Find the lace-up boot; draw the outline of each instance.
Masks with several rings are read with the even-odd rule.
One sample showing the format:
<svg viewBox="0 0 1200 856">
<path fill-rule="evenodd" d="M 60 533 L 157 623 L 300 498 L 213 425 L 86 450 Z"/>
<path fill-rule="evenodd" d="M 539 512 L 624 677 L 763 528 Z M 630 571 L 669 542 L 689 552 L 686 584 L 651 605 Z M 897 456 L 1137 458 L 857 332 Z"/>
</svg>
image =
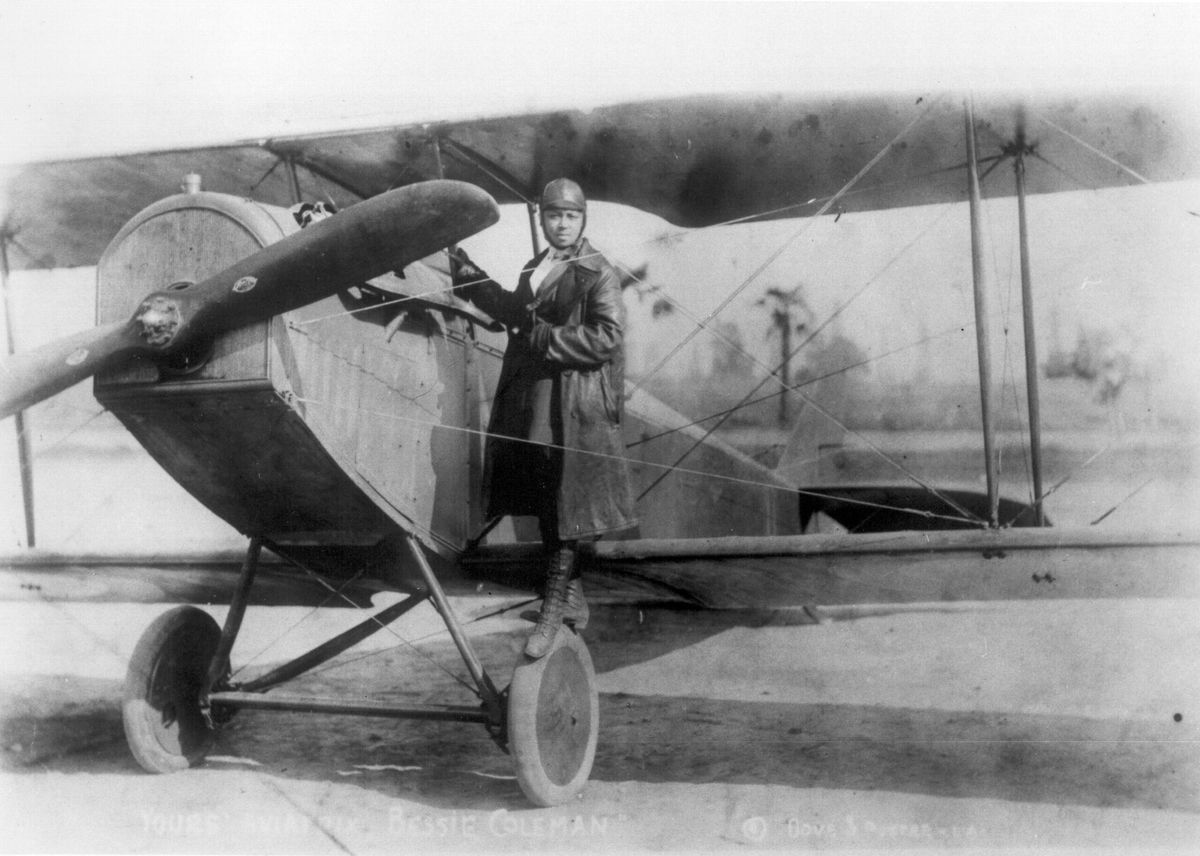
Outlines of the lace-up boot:
<svg viewBox="0 0 1200 856">
<path fill-rule="evenodd" d="M 584 595 L 581 575 L 576 575 L 569 581 L 566 606 L 563 613 L 563 622 L 581 631 L 587 627 L 590 616 L 590 610 Z M 538 610 L 529 609 L 521 612 L 519 617 L 531 622 L 537 622 L 540 614 Z"/>
<path fill-rule="evenodd" d="M 535 659 L 545 656 L 552 647 L 558 632 L 563 622 L 568 605 L 568 595 L 575 564 L 575 552 L 568 548 L 563 548 L 552 553 L 549 560 L 543 602 L 536 624 L 527 641 L 524 654 Z"/>
<path fill-rule="evenodd" d="M 578 631 L 585 629 L 589 621 L 590 613 L 589 607 L 584 595 L 581 575 L 577 574 L 569 580 L 567 592 L 567 601 L 563 617 L 564 622 L 572 626 Z"/>
</svg>

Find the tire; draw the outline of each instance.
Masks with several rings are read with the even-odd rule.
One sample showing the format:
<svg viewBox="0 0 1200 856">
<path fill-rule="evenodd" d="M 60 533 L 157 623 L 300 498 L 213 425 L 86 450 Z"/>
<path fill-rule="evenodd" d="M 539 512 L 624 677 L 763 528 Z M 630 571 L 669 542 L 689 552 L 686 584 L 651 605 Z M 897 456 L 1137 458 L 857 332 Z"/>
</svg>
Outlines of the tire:
<svg viewBox="0 0 1200 856">
<path fill-rule="evenodd" d="M 173 772 L 201 764 L 215 741 L 215 732 L 201 711 L 200 696 L 210 662 L 216 651 L 221 631 L 215 620 L 204 611 L 192 606 L 179 606 L 165 613 L 150 624 L 137 643 L 128 668 L 124 687 L 123 718 L 125 735 L 133 756 L 145 770 L 155 773 Z"/>
<path fill-rule="evenodd" d="M 508 708 L 508 740 L 516 765 L 517 780 L 526 797 L 537 806 L 559 805 L 575 797 L 586 785 L 594 762 L 599 730 L 599 708 L 594 667 L 586 645 L 577 633 L 565 626 L 560 631 L 550 652 L 538 660 L 524 659 L 516 668 L 509 691 Z"/>
</svg>

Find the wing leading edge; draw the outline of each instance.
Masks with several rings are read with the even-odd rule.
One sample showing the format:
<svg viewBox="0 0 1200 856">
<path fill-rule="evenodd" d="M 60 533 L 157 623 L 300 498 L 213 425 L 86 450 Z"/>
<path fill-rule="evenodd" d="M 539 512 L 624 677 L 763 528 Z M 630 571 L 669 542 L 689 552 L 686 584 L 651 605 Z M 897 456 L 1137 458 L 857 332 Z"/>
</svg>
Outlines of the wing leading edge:
<svg viewBox="0 0 1200 856">
<path fill-rule="evenodd" d="M 1200 541 L 1195 536 L 1113 532 L 1086 529 L 1024 528 L 991 531 L 883 532 L 855 536 L 817 535 L 658 539 L 600 542 L 583 546 L 588 595 L 611 602 L 678 602 L 711 609 L 781 609 L 814 606 L 1069 598 L 1200 597 Z M 532 567 L 537 544 L 482 547 L 478 554 L 463 560 L 466 570 L 478 578 L 512 584 Z"/>
<path fill-rule="evenodd" d="M 885 147 L 888 155 L 838 202 L 837 211 L 869 210 L 960 200 L 965 194 L 963 124 L 959 97 L 891 94 L 834 98 L 796 95 L 697 97 L 622 104 L 585 111 L 563 111 L 256 141 L 231 145 L 30 164 L 9 169 L 3 181 L 10 266 L 19 269 L 91 265 L 123 223 L 149 204 L 177 190 L 185 173 L 201 174 L 205 189 L 250 197 L 269 204 L 288 205 L 301 196 L 333 199 L 340 207 L 398 186 L 439 177 L 475 182 L 503 203 L 532 198 L 547 178 L 569 174 L 580 181 L 591 198 L 631 205 L 683 226 L 698 227 L 750 216 L 791 217 L 810 215 Z M 989 97 L 976 104 L 985 167 L 1014 139 L 1019 105 L 1026 112 L 1028 140 L 1044 167 L 1029 170 L 1029 192 L 1037 193 L 1134 183 L 1139 175 L 1153 181 L 1182 180 L 1200 175 L 1200 155 L 1188 126 L 1192 118 L 1165 102 L 1142 97 L 1090 96 L 1033 99 Z"/>
</svg>

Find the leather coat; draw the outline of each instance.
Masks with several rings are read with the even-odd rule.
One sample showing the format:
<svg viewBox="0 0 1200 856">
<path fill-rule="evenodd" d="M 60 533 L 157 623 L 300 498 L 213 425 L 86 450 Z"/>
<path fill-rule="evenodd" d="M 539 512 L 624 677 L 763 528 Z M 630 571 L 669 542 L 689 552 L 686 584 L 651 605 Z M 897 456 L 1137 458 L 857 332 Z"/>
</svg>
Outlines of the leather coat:
<svg viewBox="0 0 1200 856">
<path fill-rule="evenodd" d="M 621 430 L 624 394 L 623 307 L 619 278 L 609 262 L 584 239 L 572 250 L 571 257 L 548 275 L 535 297 L 529 279 L 546 252 L 526 263 L 514 293 L 489 280 L 462 286 L 458 292 L 509 328 L 509 338 L 493 404 L 485 452 L 484 493 L 488 517 L 537 514 L 547 490 L 555 490 L 559 538 L 572 541 L 636 526 L 632 485 Z M 536 456 L 547 457 L 547 447 L 552 460 L 562 470 L 556 484 L 534 484 L 528 474 L 537 471 Z M 515 443 L 504 438 L 534 441 Z"/>
</svg>

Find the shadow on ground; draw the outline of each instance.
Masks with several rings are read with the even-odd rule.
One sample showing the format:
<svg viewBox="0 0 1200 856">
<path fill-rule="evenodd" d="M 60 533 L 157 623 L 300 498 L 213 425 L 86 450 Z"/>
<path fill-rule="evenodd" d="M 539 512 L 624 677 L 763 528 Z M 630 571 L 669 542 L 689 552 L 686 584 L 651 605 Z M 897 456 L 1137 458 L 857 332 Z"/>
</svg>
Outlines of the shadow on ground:
<svg viewBox="0 0 1200 856">
<path fill-rule="evenodd" d="M 1200 804 L 1196 741 L 1190 724 L 1123 722 L 1067 716 L 762 701 L 605 694 L 601 696 L 601 738 L 592 778 L 597 781 L 754 784 L 856 791 L 878 791 L 1082 806 L 1197 811 Z M 527 806 L 512 775 L 511 763 L 480 726 L 243 711 L 223 730 L 209 769 L 252 769 L 271 776 L 353 784 L 447 809 L 519 809 Z M 118 681 L 70 687 L 57 678 L 32 678 L 5 688 L 0 736 L 5 766 L 14 771 L 113 772 L 143 775 L 126 750 L 120 718 Z M 301 678 L 295 690 L 320 695 L 367 695 L 409 703 L 463 703 L 471 698 L 453 677 L 464 672 L 450 643 L 433 639 L 415 648 L 394 648 Z M 761 626 L 812 621 L 800 614 L 736 614 L 673 610 L 601 609 L 587 636 L 599 672 L 641 662 L 699 641 L 732 626 Z M 518 631 L 485 635 L 479 645 L 482 660 L 501 685 L 505 685 L 523 638 Z"/>
</svg>

